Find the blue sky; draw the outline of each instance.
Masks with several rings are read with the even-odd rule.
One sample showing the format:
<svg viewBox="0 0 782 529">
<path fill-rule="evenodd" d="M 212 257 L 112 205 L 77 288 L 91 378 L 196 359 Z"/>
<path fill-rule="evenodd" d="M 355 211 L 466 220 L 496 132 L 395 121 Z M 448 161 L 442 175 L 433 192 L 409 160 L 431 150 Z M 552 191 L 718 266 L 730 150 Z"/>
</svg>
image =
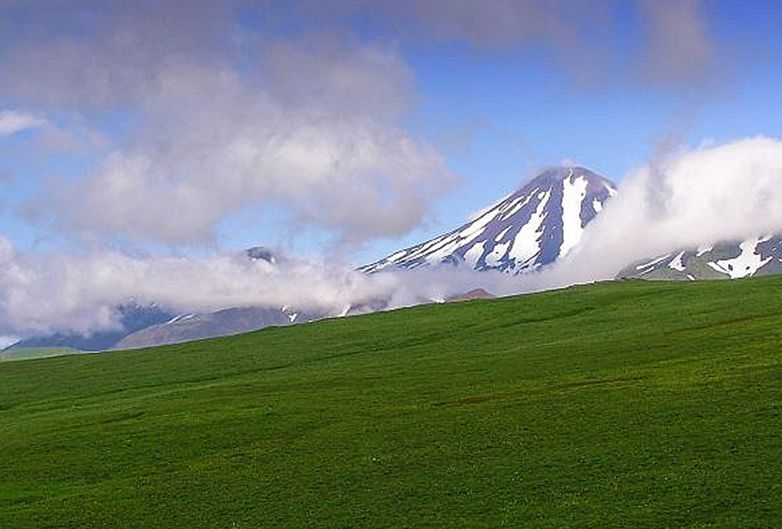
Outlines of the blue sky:
<svg viewBox="0 0 782 529">
<path fill-rule="evenodd" d="M 672 1 L 673 15 L 647 2 L 603 3 L 597 18 L 574 22 L 567 9 L 508 10 L 518 18 L 518 32 L 485 15 L 453 10 L 446 2 L 422 2 L 408 15 L 380 2 L 358 10 L 349 2 L 328 12 L 307 3 L 280 2 L 213 13 L 214 5 L 203 8 L 206 16 L 171 20 L 184 25 L 181 38 L 169 36 L 163 15 L 158 33 L 137 22 L 155 15 L 155 2 L 98 11 L 96 16 L 68 12 L 68 8 L 47 9 L 47 2 L 12 3 L 0 8 L 1 29 L 14 25 L 21 30 L 0 40 L 0 54 L 9 68 L 0 83 L 0 111 L 37 116 L 48 125 L 0 135 L 1 207 L 0 232 L 18 248 L 33 251 L 81 251 L 96 244 L 118 246 L 124 251 L 198 255 L 262 244 L 281 247 L 294 253 L 341 255 L 358 265 L 461 224 L 470 213 L 511 192 L 543 166 L 572 161 L 619 181 L 628 171 L 646 162 L 663 140 L 694 147 L 704 141 L 724 142 L 758 135 L 782 137 L 782 44 L 778 29 L 782 16 L 775 2 L 684 2 Z M 168 72 L 167 54 L 198 65 L 197 76 L 228 63 L 241 78 L 244 66 L 274 46 L 282 46 L 282 65 L 276 63 L 238 85 L 218 85 L 241 92 L 225 115 L 243 102 L 270 97 L 293 118 L 321 128 L 321 118 L 339 123 L 336 144 L 357 148 L 342 122 L 367 124 L 376 158 L 365 172 L 346 178 L 329 173 L 331 183 L 318 181 L 318 168 L 306 180 L 282 171 L 270 186 L 247 183 L 267 176 L 261 165 L 237 185 L 248 186 L 248 196 L 214 197 L 219 206 L 207 220 L 165 211 L 165 203 L 147 211 L 144 188 L 138 191 L 139 214 L 108 218 L 123 194 L 107 196 L 104 209 L 99 192 L 112 180 L 95 176 L 113 152 L 150 155 L 177 143 L 183 130 L 209 124 L 208 120 L 178 122 L 178 116 L 211 99 L 209 92 L 184 94 L 194 103 L 180 108 L 176 93 L 150 93 L 143 70 Z M 383 193 L 387 186 L 398 190 L 401 203 L 388 205 L 387 223 L 371 221 L 371 210 L 351 219 L 351 193 L 359 187 L 355 200 Z M 187 178 L 178 153 L 139 178 L 139 186 Z M 120 42 L 113 57 L 100 32 L 116 35 L 113 24 L 149 45 L 128 59 Z M 418 146 L 401 167 L 422 167 L 420 176 L 377 175 L 398 166 L 386 162 L 408 140 Z M 88 52 L 85 70 L 70 71 L 62 42 Z M 227 177 L 214 169 L 188 189 L 218 195 L 223 186 L 207 184 Z M 206 132 L 180 148 L 193 148 L 192 160 L 210 156 Z M 193 223 L 192 241 L 181 230 L 163 237 L 160 222 Z M 245 140 L 268 144 L 268 130 L 256 131 L 250 122 Z M 536 19 L 564 31 L 556 37 L 534 28 Z M 351 93 L 341 78 L 367 83 L 362 92 Z M 314 78 L 345 75 L 323 87 Z M 89 82 L 103 75 L 108 63 L 114 65 L 102 84 Z M 346 164 L 341 150 L 333 155 L 336 168 Z M 210 27 L 209 18 L 226 18 L 225 26 Z M 436 152 L 449 175 L 427 156 Z M 122 185 L 132 185 L 133 174 L 121 175 Z M 514 5 L 508 0 L 497 0 L 487 6 Z M 388 153 L 383 138 L 395 137 Z M 321 56 L 324 41 L 334 51 Z M 336 126 L 328 122 L 330 143 Z M 285 70 L 289 60 L 302 67 Z M 313 92 L 298 88 L 311 83 Z M 381 195 L 375 207 L 386 206 Z"/>
</svg>

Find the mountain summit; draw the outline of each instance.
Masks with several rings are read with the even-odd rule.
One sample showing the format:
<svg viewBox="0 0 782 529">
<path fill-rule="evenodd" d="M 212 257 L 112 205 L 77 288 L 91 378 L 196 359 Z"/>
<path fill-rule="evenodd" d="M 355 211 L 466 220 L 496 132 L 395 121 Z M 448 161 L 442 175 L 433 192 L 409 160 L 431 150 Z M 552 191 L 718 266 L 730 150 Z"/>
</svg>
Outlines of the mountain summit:
<svg viewBox="0 0 782 529">
<path fill-rule="evenodd" d="M 360 270 L 369 273 L 396 268 L 412 269 L 424 266 L 462 263 L 476 270 L 496 270 L 516 274 L 534 270 L 563 256 L 578 243 L 584 228 L 602 209 L 606 201 L 616 193 L 616 186 L 609 180 L 582 167 L 557 167 L 546 170 L 519 190 L 484 211 L 474 219 L 455 230 L 420 244 L 395 253 L 377 262 L 364 266 Z"/>
</svg>

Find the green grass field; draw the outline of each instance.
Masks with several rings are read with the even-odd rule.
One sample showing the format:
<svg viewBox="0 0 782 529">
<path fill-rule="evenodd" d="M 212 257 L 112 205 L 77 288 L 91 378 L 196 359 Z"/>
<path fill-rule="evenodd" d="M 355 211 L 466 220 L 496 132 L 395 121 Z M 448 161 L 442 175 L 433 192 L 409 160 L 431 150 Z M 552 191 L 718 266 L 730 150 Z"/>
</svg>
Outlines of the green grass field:
<svg viewBox="0 0 782 529">
<path fill-rule="evenodd" d="M 0 528 L 50 527 L 359 528 L 387 527 L 498 528 L 779 528 L 782 518 L 782 275 L 746 280 L 690 283 L 616 282 L 513 298 L 424 307 L 309 324 L 162 348 L 3 363 L 0 372 Z"/>
</svg>

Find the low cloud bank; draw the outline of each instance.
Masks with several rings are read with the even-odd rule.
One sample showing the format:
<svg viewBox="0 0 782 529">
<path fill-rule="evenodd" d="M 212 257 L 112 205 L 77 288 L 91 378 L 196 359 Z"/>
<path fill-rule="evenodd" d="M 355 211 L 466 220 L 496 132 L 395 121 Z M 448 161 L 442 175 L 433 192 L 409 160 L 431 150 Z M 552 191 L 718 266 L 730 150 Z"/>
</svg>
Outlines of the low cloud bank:
<svg viewBox="0 0 782 529">
<path fill-rule="evenodd" d="M 74 332 L 86 335 L 98 330 L 116 327 L 118 323 L 117 305 L 130 302 L 146 305 L 154 303 L 173 312 L 206 312 L 232 307 L 254 306 L 280 308 L 287 306 L 299 310 L 336 316 L 344 313 L 349 308 L 360 309 L 382 301 L 390 308 L 440 300 L 461 292 L 464 284 L 481 286 L 494 292 L 511 293 L 516 285 L 514 279 L 497 273 L 485 274 L 462 270 L 432 270 L 366 275 L 347 267 L 319 261 L 286 259 L 280 264 L 248 259 L 244 254 L 220 255 L 202 258 L 182 257 L 131 257 L 117 252 L 101 251 L 86 255 L 46 255 L 17 253 L 6 239 L 0 239 L 0 335 L 29 335 L 56 332 Z"/>
</svg>

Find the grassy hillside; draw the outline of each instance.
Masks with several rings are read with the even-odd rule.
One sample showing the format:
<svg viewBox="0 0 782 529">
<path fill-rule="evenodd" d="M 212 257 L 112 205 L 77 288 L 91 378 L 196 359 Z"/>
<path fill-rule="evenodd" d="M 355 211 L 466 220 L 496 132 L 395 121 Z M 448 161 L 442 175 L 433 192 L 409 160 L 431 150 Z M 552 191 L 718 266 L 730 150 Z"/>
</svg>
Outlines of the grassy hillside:
<svg viewBox="0 0 782 529">
<path fill-rule="evenodd" d="M 154 349 L 2 363 L 0 373 L 0 527 L 355 528 L 391 527 L 550 528 L 717 528 L 782 527 L 782 275 L 749 280 L 692 283 L 620 282 L 507 299 L 433 306 L 263 331 L 235 337 Z"/>
</svg>

